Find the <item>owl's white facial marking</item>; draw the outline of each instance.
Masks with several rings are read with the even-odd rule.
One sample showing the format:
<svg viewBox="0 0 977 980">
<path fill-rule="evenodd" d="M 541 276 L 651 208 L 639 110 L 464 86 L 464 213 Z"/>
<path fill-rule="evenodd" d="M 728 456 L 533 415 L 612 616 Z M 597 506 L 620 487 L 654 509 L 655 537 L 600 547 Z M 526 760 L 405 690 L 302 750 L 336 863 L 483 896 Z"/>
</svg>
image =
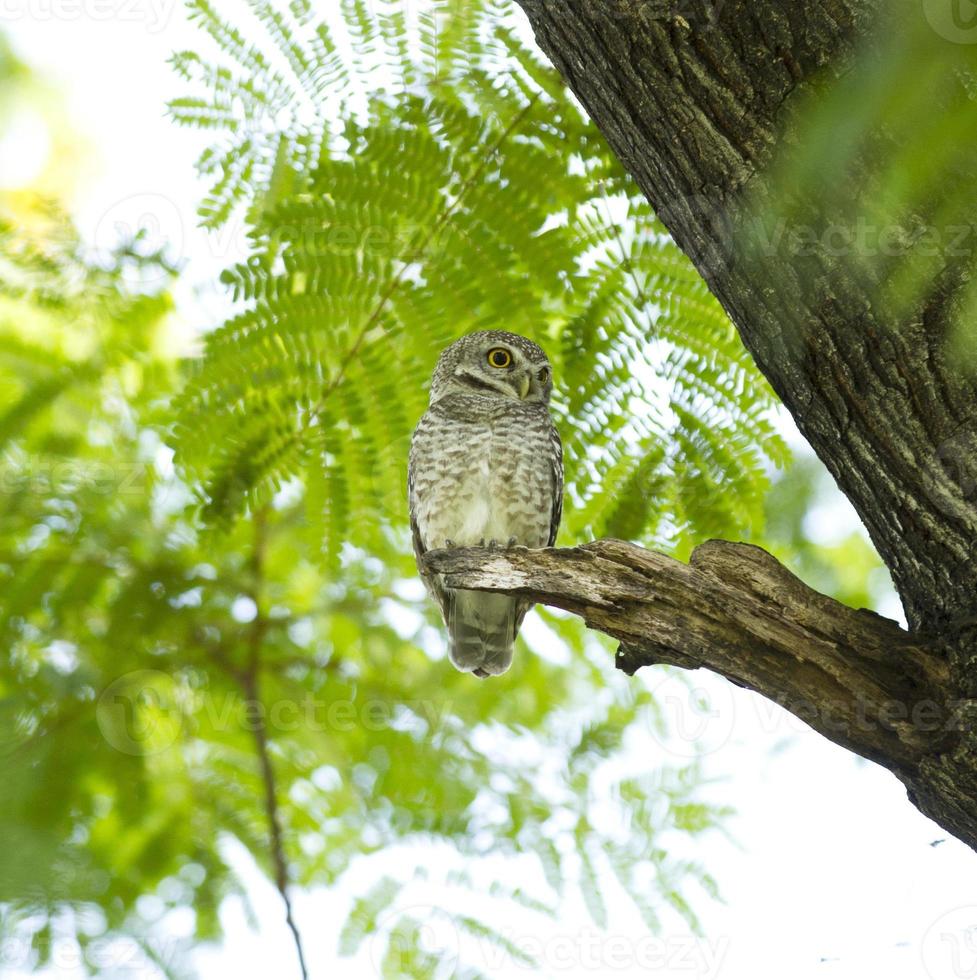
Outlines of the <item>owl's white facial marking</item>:
<svg viewBox="0 0 977 980">
<path fill-rule="evenodd" d="M 455 373 L 455 377 L 462 386 L 480 393 L 497 394 L 505 398 L 523 401 L 545 401 L 547 397 L 550 372 L 548 365 L 533 364 L 518 366 L 514 363 L 510 368 L 494 370 L 498 373 L 475 372 L 466 366 L 459 367 Z"/>
<path fill-rule="evenodd" d="M 502 331 L 481 331 L 461 339 L 443 353 L 432 381 L 431 403 L 450 393 L 474 394 L 482 398 L 547 403 L 552 387 L 550 366 L 545 354 L 538 346 L 525 338 Z"/>
<path fill-rule="evenodd" d="M 511 388 L 502 379 L 485 374 L 472 372 L 466 366 L 461 366 L 455 372 L 454 377 L 462 387 L 484 394 L 497 394 L 505 398 L 514 397 Z"/>
</svg>

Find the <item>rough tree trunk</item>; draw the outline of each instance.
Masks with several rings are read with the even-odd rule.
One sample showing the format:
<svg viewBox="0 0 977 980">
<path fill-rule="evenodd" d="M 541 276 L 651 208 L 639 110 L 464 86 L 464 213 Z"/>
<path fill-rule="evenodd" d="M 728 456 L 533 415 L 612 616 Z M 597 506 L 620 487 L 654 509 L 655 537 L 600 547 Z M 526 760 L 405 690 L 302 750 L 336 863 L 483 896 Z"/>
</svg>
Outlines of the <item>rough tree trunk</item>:
<svg viewBox="0 0 977 980">
<path fill-rule="evenodd" d="M 771 559 L 711 546 L 684 572 L 646 552 L 629 551 L 629 595 L 609 621 L 554 578 L 554 565 L 589 569 L 583 580 L 567 579 L 599 595 L 598 568 L 617 578 L 620 566 L 593 561 L 593 552 L 547 552 L 520 559 L 519 575 L 503 584 L 576 611 L 625 642 L 622 663 L 629 671 L 656 662 L 709 667 L 786 705 L 811 704 L 823 734 L 897 772 L 922 811 L 977 848 L 977 688 L 977 483 L 973 470 L 977 433 L 977 388 L 942 356 L 948 312 L 964 277 L 948 265 L 916 314 L 896 329 L 874 307 L 848 258 L 814 247 L 802 255 L 775 248 L 752 249 L 741 233 L 759 205 L 771 199 L 770 166 L 775 151 L 794 137 L 799 99 L 846 69 L 859 46 L 877 34 L 880 0 L 555 0 L 519 0 L 546 52 L 730 315 L 757 363 L 860 515 L 890 572 L 905 607 L 911 634 L 835 605 L 803 588 Z M 885 738 L 869 738 L 850 723 L 853 703 L 886 697 L 905 706 L 906 714 Z M 469 587 L 501 587 L 495 558 L 459 575 Z M 794 217 L 817 232 L 838 218 L 812 199 Z M 826 711 L 847 698 L 847 723 L 835 732 L 822 722 Z M 936 703 L 941 723 L 914 721 L 913 705 Z M 685 590 L 697 621 L 680 597 L 661 598 L 662 576 L 670 588 Z"/>
</svg>

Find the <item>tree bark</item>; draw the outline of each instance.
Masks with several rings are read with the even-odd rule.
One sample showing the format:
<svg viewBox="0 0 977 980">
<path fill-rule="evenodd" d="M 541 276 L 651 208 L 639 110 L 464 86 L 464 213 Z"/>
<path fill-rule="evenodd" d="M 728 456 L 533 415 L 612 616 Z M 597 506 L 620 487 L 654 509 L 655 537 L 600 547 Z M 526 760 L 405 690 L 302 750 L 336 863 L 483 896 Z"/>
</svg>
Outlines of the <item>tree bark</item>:
<svg viewBox="0 0 977 980">
<path fill-rule="evenodd" d="M 882 0 L 597 0 L 521 0 L 537 39 L 731 317 L 756 362 L 861 517 L 891 574 L 913 632 L 905 649 L 927 650 L 926 690 L 956 719 L 951 732 L 912 733 L 913 757 L 899 735 L 881 741 L 825 734 L 897 772 L 922 810 L 973 846 L 977 843 L 977 737 L 966 720 L 977 691 L 977 470 L 977 385 L 948 362 L 944 348 L 950 314 L 968 272 L 947 261 L 924 302 L 901 323 L 888 322 L 848 257 L 830 252 L 820 234 L 840 218 L 817 200 L 800 200 L 792 218 L 814 231 L 814 244 L 802 254 L 769 245 L 759 250 L 747 231 L 759 209 L 775 206 L 773 164 L 778 149 L 800 140 L 799 104 L 849 69 L 856 54 L 880 43 Z M 783 648 L 762 677 L 744 672 L 742 648 L 705 629 L 697 646 L 645 637 L 639 644 L 624 638 L 624 666 L 660 661 L 707 665 L 780 701 L 839 694 L 824 677 L 814 684 L 811 662 L 790 657 Z M 922 683 L 910 668 L 918 659 L 895 642 L 888 657 L 865 641 L 864 614 L 832 611 L 833 622 L 853 630 L 838 681 L 846 691 L 861 692 L 855 676 L 870 660 L 872 684 L 906 702 L 907 684 Z M 799 629 L 828 600 L 808 596 L 781 610 L 781 630 Z M 725 604 L 745 602 L 750 589 L 718 592 L 711 586 L 708 616 L 718 623 L 741 614 Z M 657 558 L 653 568 L 688 587 L 704 585 L 708 571 L 695 565 L 685 579 Z M 709 547 L 709 560 L 746 553 Z M 669 621 L 675 631 L 684 622 L 678 602 Z M 942 659 L 947 675 L 932 671 L 932 658 Z M 960 222 L 977 223 L 977 207 Z M 749 560 L 738 571 L 763 565 Z"/>
<path fill-rule="evenodd" d="M 906 786 L 912 799 L 951 832 L 977 849 L 977 785 L 973 779 L 940 788 L 940 806 L 932 806 L 933 759 L 951 756 L 969 727 L 973 701 L 953 697 L 949 666 L 938 643 L 929 642 L 870 611 L 852 609 L 809 588 L 768 553 L 752 545 L 711 540 L 696 548 L 688 565 L 623 541 L 601 540 L 572 549 L 453 549 L 428 552 L 423 560 L 429 572 L 445 575 L 447 587 L 515 594 L 578 614 L 588 626 L 620 640 L 616 666 L 631 674 L 646 665 L 668 664 L 691 669 L 706 667 L 777 702 L 827 738 L 891 770 Z"/>
</svg>

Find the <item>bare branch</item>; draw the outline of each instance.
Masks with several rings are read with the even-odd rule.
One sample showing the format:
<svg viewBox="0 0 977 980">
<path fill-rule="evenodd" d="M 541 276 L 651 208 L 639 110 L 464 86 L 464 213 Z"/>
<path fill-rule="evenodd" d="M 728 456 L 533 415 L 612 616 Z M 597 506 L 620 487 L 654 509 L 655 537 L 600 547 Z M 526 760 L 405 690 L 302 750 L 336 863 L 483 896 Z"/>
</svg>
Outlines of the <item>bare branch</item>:
<svg viewBox="0 0 977 980">
<path fill-rule="evenodd" d="M 950 752 L 958 739 L 950 688 L 950 666 L 937 645 L 868 610 L 854 610 L 811 589 L 761 548 L 738 543 L 710 541 L 695 550 L 689 565 L 622 541 L 604 540 L 569 549 L 441 550 L 425 555 L 428 570 L 446 575 L 447 586 L 518 594 L 580 615 L 588 625 L 621 641 L 616 664 L 630 674 L 645 665 L 668 664 L 689 668 L 706 667 L 779 703 L 831 740 L 890 769 L 906 783 L 915 797 L 921 771 L 938 755 Z M 977 840 L 977 823 L 970 817 L 970 841 Z"/>
<path fill-rule="evenodd" d="M 276 782 L 265 721 L 264 712 L 257 712 L 253 732 L 264 792 L 265 809 L 269 827 L 270 849 L 275 875 L 275 883 L 284 905 L 286 922 L 292 935 L 303 980 L 307 980 L 308 972 L 301 936 L 295 921 L 289 892 L 290 884 L 281 817 L 277 801 Z M 246 699 L 256 705 L 260 703 L 259 681 L 262 647 L 270 622 L 262 606 L 262 596 L 265 572 L 264 565 L 267 540 L 267 511 L 260 510 L 254 514 L 254 542 L 251 558 L 252 584 L 250 592 L 257 611 L 249 633 L 247 666 L 239 676 Z"/>
</svg>

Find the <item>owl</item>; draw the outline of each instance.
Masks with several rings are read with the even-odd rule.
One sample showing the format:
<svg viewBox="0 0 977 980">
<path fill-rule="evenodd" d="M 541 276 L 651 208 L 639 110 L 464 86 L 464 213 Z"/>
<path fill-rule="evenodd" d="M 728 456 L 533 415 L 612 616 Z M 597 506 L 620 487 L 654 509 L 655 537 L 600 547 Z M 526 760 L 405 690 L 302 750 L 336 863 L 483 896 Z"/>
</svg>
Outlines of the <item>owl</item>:
<svg viewBox="0 0 977 980">
<path fill-rule="evenodd" d="M 534 342 L 513 333 L 491 330 L 467 334 L 442 352 L 432 378 L 429 406 L 413 434 L 409 455 L 408 498 L 415 553 L 426 586 L 440 608 L 448 630 L 450 659 L 457 668 L 483 678 L 505 672 L 511 663 L 514 641 L 531 602 L 506 595 L 445 588 L 442 576 L 424 574 L 420 559 L 430 549 L 471 546 L 540 548 L 554 545 L 562 511 L 563 481 L 562 446 L 548 409 L 553 373 L 545 352 Z"/>
</svg>

